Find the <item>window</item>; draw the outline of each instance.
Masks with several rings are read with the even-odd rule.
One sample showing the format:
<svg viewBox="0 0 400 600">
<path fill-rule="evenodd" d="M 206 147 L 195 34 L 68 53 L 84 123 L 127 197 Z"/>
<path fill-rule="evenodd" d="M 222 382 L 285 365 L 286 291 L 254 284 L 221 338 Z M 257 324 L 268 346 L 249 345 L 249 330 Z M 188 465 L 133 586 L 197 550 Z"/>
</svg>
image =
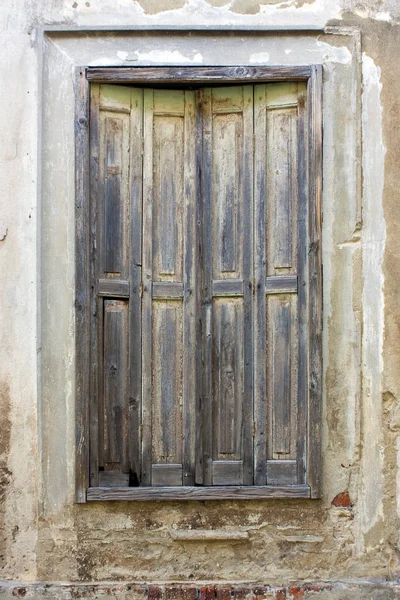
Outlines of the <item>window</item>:
<svg viewBox="0 0 400 600">
<path fill-rule="evenodd" d="M 79 74 L 82 92 L 77 101 L 77 286 L 78 500 L 187 498 L 316 497 L 320 494 L 319 472 L 321 369 L 320 169 L 321 165 L 320 68 L 237 68 L 91 69 Z M 89 178 L 79 157 L 89 149 L 90 159 Z M 90 101 L 88 142 L 85 112 Z"/>
</svg>

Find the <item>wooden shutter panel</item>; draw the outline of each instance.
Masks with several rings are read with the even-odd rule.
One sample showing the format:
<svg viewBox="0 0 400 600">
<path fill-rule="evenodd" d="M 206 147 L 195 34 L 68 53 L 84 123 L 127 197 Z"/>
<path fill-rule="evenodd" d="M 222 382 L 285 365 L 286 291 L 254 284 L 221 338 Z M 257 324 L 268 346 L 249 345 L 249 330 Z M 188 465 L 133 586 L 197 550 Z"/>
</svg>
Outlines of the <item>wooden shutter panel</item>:
<svg viewBox="0 0 400 600">
<path fill-rule="evenodd" d="M 196 208 L 195 165 L 195 92 L 144 90 L 144 154 L 143 177 L 144 199 L 143 278 L 143 412 L 142 463 L 141 484 L 157 486 L 170 485 L 193 485 L 195 465 L 195 431 L 196 367 L 195 362 L 196 340 L 196 293 L 195 280 L 196 256 L 195 223 Z"/>
<path fill-rule="evenodd" d="M 252 86 L 204 89 L 200 97 L 203 129 L 202 208 L 203 240 L 203 285 L 202 289 L 203 313 L 203 443 L 204 477 L 202 482 L 206 485 L 248 485 L 253 483 L 252 446 L 252 236 L 253 90 Z"/>
<path fill-rule="evenodd" d="M 91 485 L 114 486 L 125 486 L 139 479 L 139 419 L 141 400 L 140 369 L 140 343 L 141 219 L 142 191 L 141 174 L 141 152 L 136 140 L 141 139 L 142 115 L 142 91 L 134 89 L 105 85 L 93 86 L 91 100 L 91 196 L 92 252 L 91 279 L 95 290 L 92 325 L 92 388 L 90 412 L 91 426 L 90 462 L 91 466 Z"/>
<path fill-rule="evenodd" d="M 299 187 L 299 161 L 301 161 L 301 174 L 304 179 L 304 157 L 306 150 L 304 135 L 304 102 L 305 86 L 295 83 L 255 85 L 255 272 L 256 284 L 255 307 L 255 483 L 259 485 L 289 485 L 304 482 L 304 448 L 306 431 L 305 414 L 307 403 L 307 282 L 306 278 L 307 200 L 305 186 Z"/>
</svg>

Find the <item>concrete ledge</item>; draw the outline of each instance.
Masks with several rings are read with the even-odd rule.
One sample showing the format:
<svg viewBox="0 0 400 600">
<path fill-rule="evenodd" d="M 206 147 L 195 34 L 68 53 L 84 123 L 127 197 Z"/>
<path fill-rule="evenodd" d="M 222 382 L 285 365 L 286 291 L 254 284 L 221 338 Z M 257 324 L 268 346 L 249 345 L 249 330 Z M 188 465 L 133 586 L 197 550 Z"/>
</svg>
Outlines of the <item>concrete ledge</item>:
<svg viewBox="0 0 400 600">
<path fill-rule="evenodd" d="M 181 541 L 200 541 L 204 540 L 209 541 L 222 541 L 226 540 L 241 541 L 249 539 L 249 534 L 247 531 L 229 530 L 171 530 L 171 536 L 174 540 Z"/>
<path fill-rule="evenodd" d="M 293 583 L 283 586 L 272 586 L 261 584 L 238 583 L 234 584 L 224 583 L 216 584 L 193 583 L 149 585 L 123 582 L 105 583 L 67 583 L 62 582 L 46 583 L 0 582 L 0 596 L 2 600 L 12 600 L 16 598 L 58 600 L 71 600 L 77 598 L 85 598 L 105 600 L 241 600 L 310 600 L 314 598 L 321 600 L 393 600 L 400 597 L 400 581 L 366 580 L 343 580 L 332 582 L 323 582 Z"/>
</svg>

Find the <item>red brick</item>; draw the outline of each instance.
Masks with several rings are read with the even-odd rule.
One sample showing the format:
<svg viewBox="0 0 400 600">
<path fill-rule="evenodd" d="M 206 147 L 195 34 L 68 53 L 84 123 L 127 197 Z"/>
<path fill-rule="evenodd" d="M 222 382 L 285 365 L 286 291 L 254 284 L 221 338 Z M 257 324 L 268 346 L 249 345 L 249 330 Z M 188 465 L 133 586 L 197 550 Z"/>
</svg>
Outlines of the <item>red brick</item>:
<svg viewBox="0 0 400 600">
<path fill-rule="evenodd" d="M 166 586 L 165 591 L 165 599 L 168 600 L 182 600 L 183 593 L 183 589 L 179 587 L 176 587 Z"/>
<path fill-rule="evenodd" d="M 207 586 L 209 587 L 204 587 L 200 588 L 200 600 L 214 600 L 215 598 L 215 591 L 216 593 L 215 587 L 211 586 Z"/>
<path fill-rule="evenodd" d="M 163 592 L 161 588 L 154 586 L 150 586 L 149 588 L 148 595 L 148 599 L 151 600 L 160 600 L 163 596 Z"/>
<path fill-rule="evenodd" d="M 321 585 L 323 586 L 317 585 L 305 585 L 304 588 L 305 591 L 311 591 L 318 592 L 328 590 L 328 591 L 332 590 L 332 586 L 330 585 Z"/>
<path fill-rule="evenodd" d="M 217 598 L 217 600 L 231 600 L 232 590 L 230 587 L 228 588 L 217 588 L 216 592 Z"/>
<path fill-rule="evenodd" d="M 266 594 L 271 590 L 267 587 L 258 587 L 253 589 L 253 593 L 255 597 L 255 600 L 263 600 L 266 596 Z"/>
<path fill-rule="evenodd" d="M 348 491 L 344 491 L 336 495 L 331 504 L 334 506 L 339 507 L 351 507 L 352 503 Z"/>
<path fill-rule="evenodd" d="M 183 588 L 182 589 L 182 599 L 185 600 L 197 600 L 197 589 L 193 587 L 185 587 Z"/>
<path fill-rule="evenodd" d="M 243 600 L 247 597 L 252 594 L 252 593 L 251 589 L 247 588 L 236 588 L 238 589 L 234 589 L 234 596 L 235 600 Z"/>
<path fill-rule="evenodd" d="M 299 587 L 295 586 L 290 586 L 289 589 L 289 593 L 293 598 L 293 600 L 302 600 L 304 597 L 305 593 L 303 589 Z"/>
</svg>

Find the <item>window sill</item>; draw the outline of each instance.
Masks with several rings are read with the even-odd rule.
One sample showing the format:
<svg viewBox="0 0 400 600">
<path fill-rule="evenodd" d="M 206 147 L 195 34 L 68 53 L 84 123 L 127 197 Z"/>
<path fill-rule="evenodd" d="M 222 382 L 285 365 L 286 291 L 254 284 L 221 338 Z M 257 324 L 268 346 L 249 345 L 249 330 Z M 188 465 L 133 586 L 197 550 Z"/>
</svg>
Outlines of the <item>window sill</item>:
<svg viewBox="0 0 400 600">
<path fill-rule="evenodd" d="M 224 486 L 202 487 L 127 487 L 120 488 L 94 487 L 87 489 L 87 501 L 106 501 L 110 500 L 119 501 L 141 501 L 145 500 L 162 501 L 166 500 L 170 501 L 175 500 L 226 500 L 249 499 L 284 498 L 310 498 L 310 487 L 307 485 L 289 485 L 287 486 Z"/>
</svg>

